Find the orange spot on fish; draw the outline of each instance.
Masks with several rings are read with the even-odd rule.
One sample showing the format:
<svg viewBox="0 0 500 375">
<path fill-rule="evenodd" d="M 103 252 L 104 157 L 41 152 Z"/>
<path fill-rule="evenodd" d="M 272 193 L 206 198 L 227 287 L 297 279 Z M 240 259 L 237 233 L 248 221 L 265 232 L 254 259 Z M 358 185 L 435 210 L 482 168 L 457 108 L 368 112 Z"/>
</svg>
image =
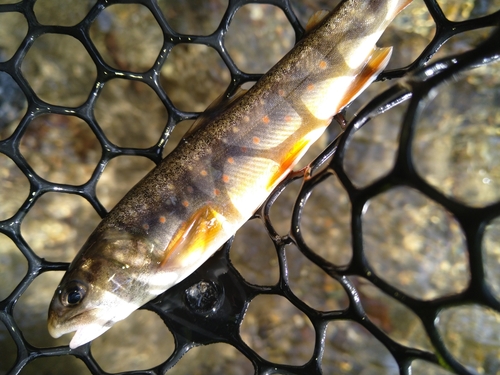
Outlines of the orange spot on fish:
<svg viewBox="0 0 500 375">
<path fill-rule="evenodd" d="M 263 117 L 262 120 L 265 124 L 268 124 L 270 121 L 269 117 L 267 115 Z"/>
<path fill-rule="evenodd" d="M 218 189 L 214 189 L 213 194 L 214 192 L 215 197 L 216 196 L 220 195 L 220 190 Z"/>
<path fill-rule="evenodd" d="M 285 96 L 285 94 L 284 90 L 280 89 L 278 91 L 279 96 L 283 96 L 281 97 Z"/>
<path fill-rule="evenodd" d="M 234 164 L 234 158 L 230 157 L 226 160 L 231 164 Z"/>
<path fill-rule="evenodd" d="M 149 229 L 149 225 L 147 224 L 143 224 L 142 228 L 143 226 L 143 229 L 148 230 Z"/>
<path fill-rule="evenodd" d="M 292 120 L 291 116 L 287 115 L 284 117 L 284 119 L 286 122 L 290 122 Z"/>
<path fill-rule="evenodd" d="M 312 91 L 314 89 L 314 85 L 313 84 L 309 84 L 307 87 L 307 91 Z"/>
<path fill-rule="evenodd" d="M 182 204 L 184 207 L 188 207 L 189 206 L 189 202 L 186 200 L 185 199 L 182 203 Z"/>
<path fill-rule="evenodd" d="M 247 151 L 247 147 L 241 147 L 241 151 L 244 153 L 248 152 Z"/>
<path fill-rule="evenodd" d="M 235 133 L 239 132 L 239 128 L 235 127 L 232 128 L 233 133 Z"/>
<path fill-rule="evenodd" d="M 250 120 L 249 116 L 244 116 L 243 118 L 244 122 L 249 122 Z"/>
<path fill-rule="evenodd" d="M 252 140 L 254 144 L 259 144 L 260 142 L 260 138 L 256 137 L 252 137 L 254 138 Z"/>
<path fill-rule="evenodd" d="M 189 186 L 187 186 L 186 191 L 187 189 L 188 193 L 193 193 L 194 190 L 193 187 Z"/>
<path fill-rule="evenodd" d="M 199 173 L 203 176 L 207 176 L 208 174 L 209 173 L 205 170 L 203 170 Z"/>
<path fill-rule="evenodd" d="M 228 183 L 230 179 L 229 176 L 224 174 L 222 177 L 222 181 L 226 183 Z"/>
<path fill-rule="evenodd" d="M 159 218 L 159 222 L 163 224 L 164 222 L 165 224 L 166 220 L 165 216 L 160 216 Z"/>
<path fill-rule="evenodd" d="M 326 61 L 322 60 L 321 60 L 319 64 L 319 68 L 321 69 L 325 69 L 327 66 L 327 65 Z"/>
</svg>

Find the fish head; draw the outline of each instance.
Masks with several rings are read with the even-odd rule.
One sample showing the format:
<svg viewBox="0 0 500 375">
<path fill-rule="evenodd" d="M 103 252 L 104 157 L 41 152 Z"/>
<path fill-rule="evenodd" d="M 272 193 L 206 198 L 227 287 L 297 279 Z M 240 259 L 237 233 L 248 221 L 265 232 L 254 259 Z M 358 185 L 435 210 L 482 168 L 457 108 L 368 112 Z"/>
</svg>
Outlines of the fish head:
<svg viewBox="0 0 500 375">
<path fill-rule="evenodd" d="M 72 277 L 67 280 L 62 282 L 58 287 L 54 295 L 49 308 L 48 325 L 49 332 L 52 337 L 57 338 L 65 334 L 76 331 L 74 336 L 70 343 L 70 347 L 73 349 L 86 343 L 101 335 L 111 327 L 114 322 L 118 320 L 114 313 L 114 309 L 107 309 L 101 304 L 95 302 L 99 300 L 96 296 L 100 291 L 93 288 L 84 279 Z M 116 307 L 120 307 L 122 301 L 118 301 Z"/>
<path fill-rule="evenodd" d="M 149 280 L 144 280 L 142 270 L 151 263 L 155 252 L 150 250 L 155 247 L 144 238 L 139 238 L 126 233 L 107 233 L 91 236 L 65 274 L 55 292 L 49 307 L 48 318 L 48 329 L 51 336 L 57 338 L 65 334 L 76 331 L 69 346 L 73 349 L 86 343 L 101 335 L 117 322 L 124 319 L 141 306 L 153 298 L 159 293 L 152 295 L 148 284 Z M 122 258 L 127 254 L 127 260 Z"/>
</svg>

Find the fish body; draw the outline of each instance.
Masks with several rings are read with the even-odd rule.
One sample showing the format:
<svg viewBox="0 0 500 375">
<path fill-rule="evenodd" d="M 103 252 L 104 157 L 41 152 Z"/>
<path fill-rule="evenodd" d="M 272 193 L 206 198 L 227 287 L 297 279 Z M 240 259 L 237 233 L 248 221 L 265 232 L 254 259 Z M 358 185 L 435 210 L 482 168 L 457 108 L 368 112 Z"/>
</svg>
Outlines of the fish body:
<svg viewBox="0 0 500 375">
<path fill-rule="evenodd" d="M 391 54 L 391 48 L 376 49 L 375 43 L 391 21 L 411 0 L 346 0 L 329 14 L 315 17 L 306 36 L 247 92 L 207 111 L 173 152 L 132 189 L 102 221 L 91 235 L 69 267 L 55 293 L 50 306 L 48 324 L 50 334 L 56 337 L 76 330 L 69 347 L 74 348 L 92 340 L 141 306 L 191 274 L 236 232 L 247 221 L 327 127 L 334 116 L 368 86 L 385 67 Z"/>
</svg>

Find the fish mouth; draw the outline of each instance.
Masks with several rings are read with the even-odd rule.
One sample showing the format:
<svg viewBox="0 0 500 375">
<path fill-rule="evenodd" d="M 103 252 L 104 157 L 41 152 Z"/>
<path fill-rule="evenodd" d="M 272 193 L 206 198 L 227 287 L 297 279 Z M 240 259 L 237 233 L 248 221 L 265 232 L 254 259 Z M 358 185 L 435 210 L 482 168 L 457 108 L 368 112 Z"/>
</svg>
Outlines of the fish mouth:
<svg viewBox="0 0 500 375">
<path fill-rule="evenodd" d="M 93 340 L 108 330 L 114 324 L 110 324 L 111 320 L 106 320 L 104 323 L 102 319 L 97 319 L 97 321 L 85 323 L 80 320 L 81 316 L 90 312 L 88 311 L 81 312 L 73 316 L 65 321 L 64 325 L 58 324 L 54 313 L 49 317 L 48 324 L 48 330 L 50 335 L 54 338 L 58 338 L 69 333 L 76 332 L 70 342 L 69 346 L 71 349 L 75 349 L 80 346 L 85 344 Z"/>
<path fill-rule="evenodd" d="M 94 323 L 81 327 L 77 328 L 75 333 L 73 337 L 70 342 L 69 346 L 72 350 L 91 341 L 98 337 L 111 328 L 111 325 L 102 325 L 95 323 Z"/>
<path fill-rule="evenodd" d="M 65 317 L 65 323 L 63 324 L 58 323 L 58 314 L 53 310 L 50 311 L 48 321 L 48 331 L 50 335 L 54 338 L 58 338 L 66 334 L 79 330 L 82 326 L 86 325 L 80 321 L 78 321 L 81 316 L 88 313 L 96 308 L 86 310 L 78 313 L 70 317 Z"/>
<path fill-rule="evenodd" d="M 100 300 L 106 300 L 106 303 L 101 303 L 97 298 L 88 300 L 83 304 L 70 308 L 61 306 L 56 302 L 50 306 L 47 323 L 49 332 L 52 337 L 57 338 L 68 333 L 75 332 L 70 342 L 69 347 L 74 349 L 91 341 L 101 335 L 109 329 L 117 322 L 124 319 L 141 305 L 126 300 L 109 292 L 105 292 L 103 296 L 99 294 Z"/>
<path fill-rule="evenodd" d="M 52 320 L 49 320 L 48 323 L 48 331 L 51 337 L 55 338 L 56 339 L 67 333 L 72 332 L 70 331 L 66 331 L 64 332 L 59 328 L 54 325 Z"/>
</svg>

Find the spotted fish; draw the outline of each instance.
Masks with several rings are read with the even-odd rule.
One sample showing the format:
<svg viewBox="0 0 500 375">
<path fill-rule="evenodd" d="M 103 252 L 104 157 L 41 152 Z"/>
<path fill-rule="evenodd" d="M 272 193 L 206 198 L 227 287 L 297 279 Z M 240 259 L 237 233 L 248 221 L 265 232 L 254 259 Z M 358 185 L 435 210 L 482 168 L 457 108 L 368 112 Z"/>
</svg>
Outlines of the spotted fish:
<svg viewBox="0 0 500 375">
<path fill-rule="evenodd" d="M 392 20 L 411 0 L 345 0 L 332 12 L 317 13 L 309 22 L 306 36 L 279 62 L 250 89 L 208 109 L 174 151 L 133 188 L 106 216 L 91 235 L 69 267 L 55 293 L 50 305 L 48 319 L 49 332 L 54 338 L 76 330 L 69 347 L 75 348 L 96 338 L 142 305 L 184 279 L 199 267 L 245 223 L 327 127 L 333 117 L 364 90 L 387 65 L 392 48 L 376 48 L 375 43 Z"/>
</svg>

